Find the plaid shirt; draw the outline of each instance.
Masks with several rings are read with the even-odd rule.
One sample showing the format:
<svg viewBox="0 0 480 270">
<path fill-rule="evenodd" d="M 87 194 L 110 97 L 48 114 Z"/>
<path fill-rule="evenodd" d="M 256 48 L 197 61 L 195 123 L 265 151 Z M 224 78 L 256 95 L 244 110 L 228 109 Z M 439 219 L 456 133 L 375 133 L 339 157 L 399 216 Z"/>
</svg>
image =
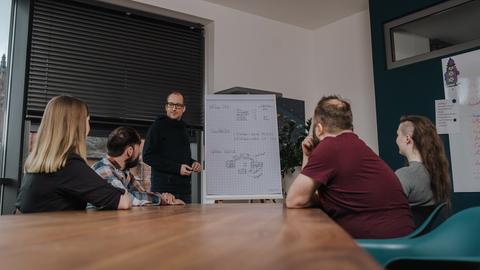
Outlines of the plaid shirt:
<svg viewBox="0 0 480 270">
<path fill-rule="evenodd" d="M 134 176 L 127 170 L 122 171 L 109 161 L 107 157 L 104 158 L 92 165 L 92 169 L 104 179 L 108 181 L 112 186 L 119 188 L 126 189 L 130 197 L 133 206 L 141 206 L 152 202 L 154 198 L 153 203 L 157 203 L 154 199 L 159 200 L 155 196 L 152 198 L 145 192 L 141 192 L 137 190 L 132 183 L 131 179 L 134 179 Z"/>
</svg>

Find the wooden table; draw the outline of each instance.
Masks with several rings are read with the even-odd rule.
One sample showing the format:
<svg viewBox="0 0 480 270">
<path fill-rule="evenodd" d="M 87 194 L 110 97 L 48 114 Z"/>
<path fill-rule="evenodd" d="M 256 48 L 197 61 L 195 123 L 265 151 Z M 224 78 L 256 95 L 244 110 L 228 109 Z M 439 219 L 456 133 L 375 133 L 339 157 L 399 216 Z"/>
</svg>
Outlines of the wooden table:
<svg viewBox="0 0 480 270">
<path fill-rule="evenodd" d="M 0 217 L 0 269 L 125 269 L 134 270 L 159 269 L 299 269 L 381 269 L 379 265 L 365 252 L 355 244 L 351 237 L 319 209 L 285 209 L 279 204 L 221 204 L 217 205 L 202 205 L 147 207 L 123 211 L 57 212 Z"/>
</svg>

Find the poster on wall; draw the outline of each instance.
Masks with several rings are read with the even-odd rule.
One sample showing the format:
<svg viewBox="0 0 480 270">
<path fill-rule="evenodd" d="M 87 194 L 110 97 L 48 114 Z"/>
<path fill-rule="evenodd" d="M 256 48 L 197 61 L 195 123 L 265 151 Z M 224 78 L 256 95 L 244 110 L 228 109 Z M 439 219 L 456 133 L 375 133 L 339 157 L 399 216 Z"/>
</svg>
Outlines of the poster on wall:
<svg viewBox="0 0 480 270">
<path fill-rule="evenodd" d="M 442 65 L 445 99 L 453 103 L 457 104 L 458 122 L 458 132 L 453 132 L 449 134 L 450 144 L 450 148 L 453 176 L 453 184 L 455 192 L 480 192 L 480 50 L 470 52 L 449 57 L 442 59 Z"/>
<path fill-rule="evenodd" d="M 458 104 L 456 103 L 456 99 L 449 100 L 446 99 L 442 100 L 435 100 L 435 106 L 436 116 L 435 114 L 437 134 L 450 134 L 459 133 L 460 131 L 459 120 L 458 122 L 459 117 Z"/>
</svg>

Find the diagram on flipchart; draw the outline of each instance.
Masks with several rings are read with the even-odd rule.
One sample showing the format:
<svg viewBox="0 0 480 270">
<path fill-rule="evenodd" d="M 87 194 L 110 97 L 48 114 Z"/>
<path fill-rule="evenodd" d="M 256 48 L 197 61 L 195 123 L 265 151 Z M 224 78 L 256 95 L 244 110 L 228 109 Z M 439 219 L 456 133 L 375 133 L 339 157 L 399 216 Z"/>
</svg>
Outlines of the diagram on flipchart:
<svg viewBox="0 0 480 270">
<path fill-rule="evenodd" d="M 259 161 L 259 158 L 265 156 L 265 153 L 255 155 L 251 155 L 247 153 L 243 153 L 233 156 L 232 160 L 227 160 L 225 163 L 226 168 L 233 169 L 237 174 L 242 175 L 246 175 L 253 178 L 257 179 L 263 175 L 263 162 Z"/>
</svg>

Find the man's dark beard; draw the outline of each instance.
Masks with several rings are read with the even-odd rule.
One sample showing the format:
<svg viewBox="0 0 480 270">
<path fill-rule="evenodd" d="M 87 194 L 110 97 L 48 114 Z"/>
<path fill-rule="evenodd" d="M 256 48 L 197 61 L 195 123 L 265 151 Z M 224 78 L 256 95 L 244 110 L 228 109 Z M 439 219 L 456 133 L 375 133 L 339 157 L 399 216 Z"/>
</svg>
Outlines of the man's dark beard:
<svg viewBox="0 0 480 270">
<path fill-rule="evenodd" d="M 139 156 L 135 159 L 132 158 L 134 157 L 131 157 L 125 161 L 125 169 L 128 169 L 136 167 L 139 163 Z"/>
</svg>

